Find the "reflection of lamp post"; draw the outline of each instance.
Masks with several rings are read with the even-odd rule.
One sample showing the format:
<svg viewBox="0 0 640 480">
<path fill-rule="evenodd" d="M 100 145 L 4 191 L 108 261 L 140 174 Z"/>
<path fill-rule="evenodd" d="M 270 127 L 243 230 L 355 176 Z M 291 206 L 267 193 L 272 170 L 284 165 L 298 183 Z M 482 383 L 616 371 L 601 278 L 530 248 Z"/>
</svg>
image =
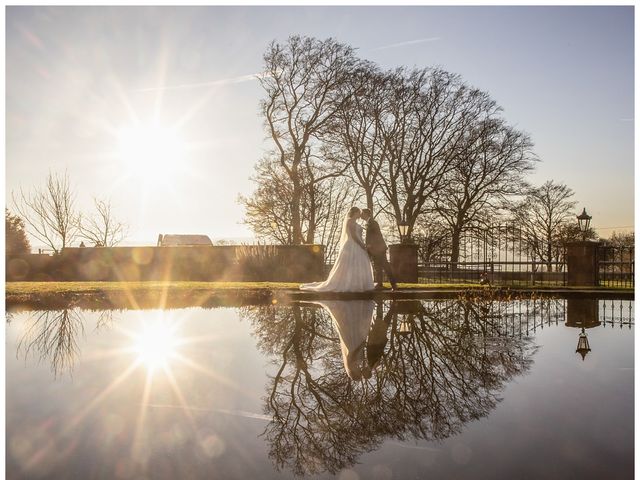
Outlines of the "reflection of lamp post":
<svg viewBox="0 0 640 480">
<path fill-rule="evenodd" d="M 583 362 L 587 353 L 591 351 L 586 333 L 584 327 L 583 327 L 579 335 L 578 344 L 576 349 L 576 353 L 580 353 L 581 354 Z"/>
<path fill-rule="evenodd" d="M 398 225 L 399 230 L 400 234 L 401 243 L 409 243 L 409 239 L 407 235 L 409 227 L 408 223 L 405 221 L 401 221 Z"/>
<path fill-rule="evenodd" d="M 586 241 L 586 236 L 590 226 L 590 222 L 592 218 L 591 216 L 587 214 L 586 209 L 587 208 L 583 208 L 583 212 L 578 216 L 576 217 L 578 221 L 580 231 L 583 237 L 583 241 Z"/>
</svg>

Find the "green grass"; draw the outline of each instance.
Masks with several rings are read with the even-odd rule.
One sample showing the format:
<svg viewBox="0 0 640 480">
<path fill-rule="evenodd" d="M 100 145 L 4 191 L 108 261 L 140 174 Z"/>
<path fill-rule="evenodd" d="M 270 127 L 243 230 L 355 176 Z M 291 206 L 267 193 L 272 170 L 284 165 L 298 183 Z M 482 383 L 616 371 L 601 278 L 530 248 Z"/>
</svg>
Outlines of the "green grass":
<svg viewBox="0 0 640 480">
<path fill-rule="evenodd" d="M 72 294 L 107 292 L 155 292 L 167 290 L 176 291 L 195 291 L 202 292 L 225 291 L 243 291 L 266 290 L 274 291 L 285 290 L 298 290 L 300 283 L 273 282 L 202 282 L 180 281 L 163 282 L 159 281 L 150 281 L 146 282 L 6 282 L 6 295 L 53 294 Z M 487 288 L 477 284 L 450 283 L 428 284 L 411 284 L 403 283 L 398 286 L 403 289 L 454 289 Z"/>
</svg>

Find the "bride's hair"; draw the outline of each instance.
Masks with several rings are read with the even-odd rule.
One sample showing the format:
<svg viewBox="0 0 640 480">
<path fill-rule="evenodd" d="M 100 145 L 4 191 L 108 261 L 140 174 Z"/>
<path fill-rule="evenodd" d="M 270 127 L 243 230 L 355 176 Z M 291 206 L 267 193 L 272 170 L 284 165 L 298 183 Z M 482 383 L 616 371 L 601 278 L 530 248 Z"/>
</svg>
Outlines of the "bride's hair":
<svg viewBox="0 0 640 480">
<path fill-rule="evenodd" d="M 354 206 L 349 210 L 348 218 L 352 218 L 355 214 L 356 212 L 360 212 L 360 210 L 358 207 Z"/>
</svg>

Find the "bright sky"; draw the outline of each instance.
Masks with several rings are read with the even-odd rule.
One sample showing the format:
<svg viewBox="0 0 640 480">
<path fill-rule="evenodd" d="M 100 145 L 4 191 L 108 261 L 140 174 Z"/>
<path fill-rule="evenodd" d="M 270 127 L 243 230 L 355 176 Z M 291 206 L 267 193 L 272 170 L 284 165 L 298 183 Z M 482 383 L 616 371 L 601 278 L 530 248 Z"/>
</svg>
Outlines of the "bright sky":
<svg viewBox="0 0 640 480">
<path fill-rule="evenodd" d="M 291 34 L 332 37 L 358 48 L 360 55 L 385 67 L 437 65 L 463 76 L 468 83 L 488 91 L 503 108 L 506 119 L 531 135 L 541 162 L 531 180 L 538 185 L 549 179 L 566 183 L 575 190 L 580 209 L 585 205 L 596 228 L 633 226 L 634 182 L 634 7 L 236 7 L 8 7 L 6 17 L 6 199 L 10 200 L 11 191 L 42 184 L 49 170 L 69 172 L 80 205 L 89 207 L 93 196 L 111 199 L 117 215 L 130 225 L 130 242 L 155 244 L 158 233 L 203 233 L 215 238 L 251 238 L 251 232 L 242 224 L 243 210 L 236 197 L 251 192 L 253 165 L 269 146 L 257 108 L 263 92 L 252 76 L 261 70 L 263 53 L 271 39 L 284 40 Z M 141 151 L 160 160 L 152 165 L 130 163 Z M 606 237 L 613 230 L 599 230 Z"/>
</svg>

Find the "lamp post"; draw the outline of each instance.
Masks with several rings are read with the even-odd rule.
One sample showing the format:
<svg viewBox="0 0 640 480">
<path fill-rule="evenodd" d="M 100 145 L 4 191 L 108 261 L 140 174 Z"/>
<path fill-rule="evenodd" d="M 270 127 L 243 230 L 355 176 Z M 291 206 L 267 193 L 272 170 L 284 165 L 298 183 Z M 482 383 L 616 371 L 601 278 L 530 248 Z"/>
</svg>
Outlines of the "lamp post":
<svg viewBox="0 0 640 480">
<path fill-rule="evenodd" d="M 591 351 L 586 333 L 584 327 L 583 327 L 579 335 L 578 344 L 576 349 L 576 353 L 580 353 L 581 354 L 583 362 L 587 353 Z"/>
<path fill-rule="evenodd" d="M 588 215 L 585 208 L 583 208 L 583 212 L 576 217 L 578 221 L 580 231 L 583 237 L 583 241 L 585 241 L 587 233 L 589 229 L 592 216 Z"/>
<path fill-rule="evenodd" d="M 402 221 L 398 224 L 398 228 L 400 233 L 400 237 L 401 243 L 406 244 L 404 243 L 409 243 L 409 239 L 407 234 L 408 232 L 409 226 L 407 222 L 406 221 Z"/>
</svg>

